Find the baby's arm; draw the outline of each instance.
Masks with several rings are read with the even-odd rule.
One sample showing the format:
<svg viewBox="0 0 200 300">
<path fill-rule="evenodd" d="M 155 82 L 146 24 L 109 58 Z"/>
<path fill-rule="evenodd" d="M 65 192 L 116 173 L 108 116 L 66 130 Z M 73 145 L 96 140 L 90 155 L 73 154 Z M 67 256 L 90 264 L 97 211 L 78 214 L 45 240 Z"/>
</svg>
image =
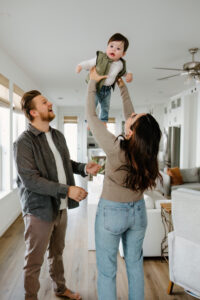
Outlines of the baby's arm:
<svg viewBox="0 0 200 300">
<path fill-rule="evenodd" d="M 96 65 L 96 57 L 91 59 L 90 60 L 84 61 L 78 64 L 76 68 L 76 73 L 80 73 L 82 69 L 89 70 Z"/>
</svg>

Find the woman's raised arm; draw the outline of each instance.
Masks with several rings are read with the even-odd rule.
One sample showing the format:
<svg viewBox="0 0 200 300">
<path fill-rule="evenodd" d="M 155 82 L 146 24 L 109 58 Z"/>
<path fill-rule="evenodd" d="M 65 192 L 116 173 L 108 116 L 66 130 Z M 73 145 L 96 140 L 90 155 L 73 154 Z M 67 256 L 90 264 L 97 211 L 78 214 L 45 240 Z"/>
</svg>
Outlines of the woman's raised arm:
<svg viewBox="0 0 200 300">
<path fill-rule="evenodd" d="M 134 111 L 134 109 L 129 93 L 127 88 L 123 80 L 120 78 L 118 81 L 118 86 L 119 86 L 122 99 L 123 103 L 123 109 L 125 120 L 126 120 L 131 116 Z"/>
<path fill-rule="evenodd" d="M 113 148 L 116 137 L 111 133 L 107 130 L 107 128 L 101 120 L 97 117 L 95 103 L 96 87 L 96 83 L 102 79 L 108 77 L 106 76 L 102 76 L 98 75 L 95 68 L 92 68 L 90 72 L 90 80 L 88 84 L 87 101 L 87 121 L 91 131 L 94 137 L 99 145 L 105 152 L 107 154 L 113 151 Z"/>
</svg>

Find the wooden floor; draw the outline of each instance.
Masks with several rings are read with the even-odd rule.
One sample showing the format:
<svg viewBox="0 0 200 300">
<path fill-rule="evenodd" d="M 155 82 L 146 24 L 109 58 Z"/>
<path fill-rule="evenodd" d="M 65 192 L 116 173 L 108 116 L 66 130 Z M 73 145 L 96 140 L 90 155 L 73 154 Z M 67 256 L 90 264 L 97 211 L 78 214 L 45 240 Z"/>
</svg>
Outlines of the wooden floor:
<svg viewBox="0 0 200 300">
<path fill-rule="evenodd" d="M 80 208 L 69 211 L 68 225 L 64 255 L 65 271 L 68 287 L 81 293 L 83 300 L 97 300 L 96 283 L 97 274 L 96 270 L 95 251 L 87 251 L 87 205 L 86 200 L 82 202 Z M 0 300 L 23 300 L 23 277 L 22 273 L 24 253 L 24 244 L 23 233 L 24 227 L 22 217 L 19 217 L 0 240 Z M 175 285 L 173 295 L 169 296 L 165 293 L 168 285 L 168 266 L 166 262 L 161 263 L 160 259 L 144 259 L 145 281 L 145 300 L 165 300 L 169 299 L 173 300 L 178 299 L 184 300 L 195 299 L 186 294 L 183 289 Z M 48 266 L 45 258 L 40 277 L 41 287 L 39 293 L 39 300 L 49 300 L 58 299 L 54 294 L 51 286 L 51 282 L 48 273 Z M 118 271 L 117 278 L 118 300 L 128 300 L 127 292 L 128 290 L 125 266 L 124 260 L 119 255 L 118 260 Z"/>
</svg>

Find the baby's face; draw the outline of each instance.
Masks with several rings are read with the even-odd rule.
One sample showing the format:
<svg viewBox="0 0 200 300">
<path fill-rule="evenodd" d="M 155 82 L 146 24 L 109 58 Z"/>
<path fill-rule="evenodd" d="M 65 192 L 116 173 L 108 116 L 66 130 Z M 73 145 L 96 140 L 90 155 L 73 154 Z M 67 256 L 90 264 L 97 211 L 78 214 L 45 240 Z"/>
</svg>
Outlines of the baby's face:
<svg viewBox="0 0 200 300">
<path fill-rule="evenodd" d="M 114 61 L 116 61 L 120 59 L 121 57 L 125 55 L 124 48 L 124 42 L 120 41 L 113 41 L 109 43 L 107 47 L 106 52 L 107 56 Z"/>
</svg>

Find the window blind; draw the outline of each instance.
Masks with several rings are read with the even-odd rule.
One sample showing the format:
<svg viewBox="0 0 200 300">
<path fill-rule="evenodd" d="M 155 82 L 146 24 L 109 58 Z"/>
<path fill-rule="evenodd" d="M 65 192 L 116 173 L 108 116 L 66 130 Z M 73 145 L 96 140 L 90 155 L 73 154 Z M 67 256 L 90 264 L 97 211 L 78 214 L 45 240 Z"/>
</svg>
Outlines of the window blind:
<svg viewBox="0 0 200 300">
<path fill-rule="evenodd" d="M 108 120 L 108 123 L 115 123 L 115 118 L 114 117 L 110 117 Z"/>
<path fill-rule="evenodd" d="M 24 91 L 19 87 L 15 84 L 13 86 L 13 108 L 15 112 L 22 113 L 21 106 L 21 99 L 24 93 Z"/>
<path fill-rule="evenodd" d="M 10 105 L 9 98 L 9 80 L 4 76 L 0 73 L 0 106 L 7 107 L 11 106 Z"/>
<path fill-rule="evenodd" d="M 78 122 L 78 117 L 76 116 L 64 116 L 64 124 L 68 123 L 72 123 L 77 124 Z"/>
</svg>

